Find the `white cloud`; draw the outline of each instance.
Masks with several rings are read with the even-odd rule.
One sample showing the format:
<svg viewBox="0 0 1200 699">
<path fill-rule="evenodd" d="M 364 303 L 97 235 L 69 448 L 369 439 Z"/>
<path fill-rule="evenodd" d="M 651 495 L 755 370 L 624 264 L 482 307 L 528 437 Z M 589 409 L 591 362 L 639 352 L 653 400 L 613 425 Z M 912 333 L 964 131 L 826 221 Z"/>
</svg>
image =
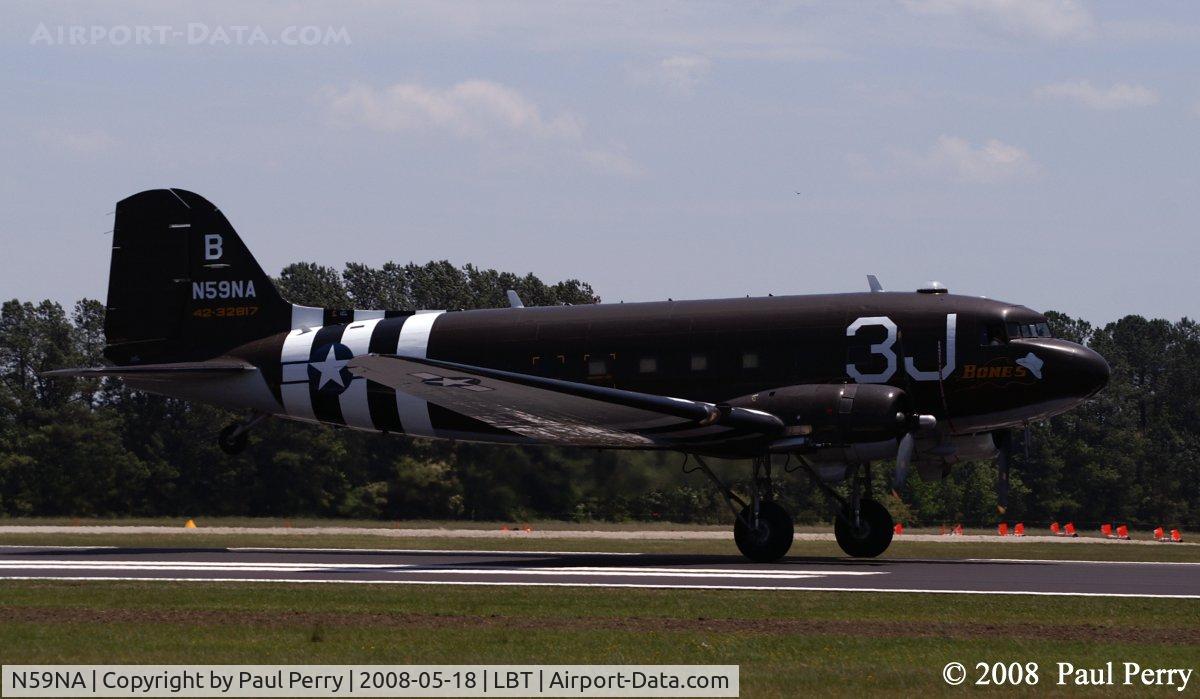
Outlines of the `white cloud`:
<svg viewBox="0 0 1200 699">
<path fill-rule="evenodd" d="M 1158 94 L 1153 90 L 1144 86 L 1118 83 L 1106 88 L 1097 87 L 1086 81 L 1068 82 L 1046 85 L 1035 89 L 1035 96 L 1046 98 L 1060 98 L 1073 100 L 1094 109 L 1108 110 L 1152 106 L 1160 100 Z"/>
<path fill-rule="evenodd" d="M 990 183 L 1013 179 L 1034 172 L 1037 168 L 1026 150 L 1007 144 L 993 138 L 978 146 L 973 146 L 963 138 L 941 134 L 930 152 L 924 159 L 925 164 L 933 169 L 943 171 L 969 182 Z"/>
<path fill-rule="evenodd" d="M 42 128 L 35 131 L 34 135 L 37 140 L 49 146 L 78 155 L 95 155 L 107 151 L 116 145 L 116 140 L 106 132 L 98 129 L 77 130 L 53 128 Z"/>
<path fill-rule="evenodd" d="M 910 178 L 915 175 L 971 183 L 991 184 L 1028 178 L 1039 173 L 1039 167 L 1026 150 L 992 138 L 975 146 L 964 138 L 942 134 L 928 149 L 920 152 L 902 148 L 889 148 L 883 158 L 869 158 L 861 153 L 853 152 L 845 155 L 845 165 L 850 175 L 863 180 L 896 179 Z"/>
<path fill-rule="evenodd" d="M 692 55 L 678 55 L 663 59 L 648 67 L 634 70 L 632 75 L 636 83 L 666 88 L 689 95 L 707 76 L 711 68 L 712 62 L 704 56 Z"/>
<path fill-rule="evenodd" d="M 923 15 L 961 17 L 983 26 L 1012 36 L 1027 37 L 1043 40 L 1081 39 L 1093 36 L 1097 29 L 1097 22 L 1086 7 L 1075 0 L 906 0 L 904 4 L 910 12 Z"/>
<path fill-rule="evenodd" d="M 455 137 L 498 142 L 506 139 L 526 145 L 538 145 L 557 149 L 598 171 L 610 174 L 635 175 L 641 170 L 620 146 L 599 147 L 589 141 L 582 118 L 568 111 L 548 117 L 540 107 L 514 89 L 499 83 L 485 80 L 467 80 L 446 88 L 431 87 L 415 83 L 399 83 L 380 88 L 358 83 L 342 90 L 330 88 L 323 91 L 322 96 L 332 117 L 343 124 L 361 125 L 376 131 L 393 133 L 410 132 L 445 132 Z"/>
<path fill-rule="evenodd" d="M 391 132 L 428 129 L 445 129 L 462 136 L 485 137 L 502 131 L 542 139 L 577 139 L 582 135 L 583 125 L 579 118 L 567 112 L 547 119 L 536 105 L 516 91 L 499 83 L 471 79 L 441 90 L 413 83 L 400 83 L 378 89 L 367 85 L 355 84 L 344 90 L 331 90 L 326 92 L 329 108 L 335 116 L 362 124 L 376 130 Z"/>
<path fill-rule="evenodd" d="M 627 155 L 624 148 L 618 147 L 610 148 L 593 148 L 580 151 L 578 155 L 585 162 L 598 171 L 625 176 L 635 176 L 641 174 L 641 169 L 634 160 Z"/>
<path fill-rule="evenodd" d="M 1027 151 L 992 138 L 976 146 L 961 137 L 941 135 L 928 151 L 920 152 L 894 148 L 890 152 L 892 162 L 880 168 L 875 166 L 860 154 L 850 154 L 847 158 L 847 166 L 852 173 L 861 178 L 872 179 L 883 176 L 904 177 L 916 174 L 940 177 L 971 183 L 996 183 L 1024 178 L 1036 174 L 1039 169 Z"/>
</svg>

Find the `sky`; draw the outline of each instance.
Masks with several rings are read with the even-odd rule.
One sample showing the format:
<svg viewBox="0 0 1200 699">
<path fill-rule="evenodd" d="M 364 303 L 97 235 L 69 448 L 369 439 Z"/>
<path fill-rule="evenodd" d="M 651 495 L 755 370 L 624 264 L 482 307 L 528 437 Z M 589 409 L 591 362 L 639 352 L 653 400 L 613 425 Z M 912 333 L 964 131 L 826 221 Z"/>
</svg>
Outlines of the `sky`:
<svg viewBox="0 0 1200 699">
<path fill-rule="evenodd" d="M 105 295 L 114 202 L 139 191 L 170 186 L 194 190 L 219 206 L 270 274 L 297 260 L 324 264 L 449 261 L 591 283 L 605 302 L 866 290 L 865 274 L 877 274 L 887 290 L 911 290 L 935 278 L 954 292 L 988 296 L 1105 323 L 1130 313 L 1173 319 L 1200 316 L 1200 5 L 1194 3 L 985 0 L 909 0 L 893 3 L 539 2 L 3 3 L 0 8 L 0 297 L 63 302 Z"/>
</svg>

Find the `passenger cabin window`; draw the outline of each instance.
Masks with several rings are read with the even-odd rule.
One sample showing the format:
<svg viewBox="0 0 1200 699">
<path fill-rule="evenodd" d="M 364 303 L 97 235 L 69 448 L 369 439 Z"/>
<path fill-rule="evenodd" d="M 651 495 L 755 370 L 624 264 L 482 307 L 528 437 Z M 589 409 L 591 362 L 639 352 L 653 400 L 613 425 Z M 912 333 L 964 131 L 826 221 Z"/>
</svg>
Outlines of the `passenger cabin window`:
<svg viewBox="0 0 1200 699">
<path fill-rule="evenodd" d="M 588 374 L 591 376 L 599 376 L 607 374 L 607 362 L 603 359 L 592 359 L 588 361 Z"/>
<path fill-rule="evenodd" d="M 696 354 L 692 354 L 691 358 L 690 367 L 692 371 L 705 371 L 708 367 L 708 362 L 707 355 L 698 353 Z"/>
<path fill-rule="evenodd" d="M 757 369 L 759 366 L 759 355 L 755 352 L 744 352 L 742 355 L 742 369 Z"/>
<path fill-rule="evenodd" d="M 655 357 L 644 357 L 640 358 L 638 367 L 639 373 L 646 374 L 655 373 L 657 370 L 657 361 Z"/>
</svg>

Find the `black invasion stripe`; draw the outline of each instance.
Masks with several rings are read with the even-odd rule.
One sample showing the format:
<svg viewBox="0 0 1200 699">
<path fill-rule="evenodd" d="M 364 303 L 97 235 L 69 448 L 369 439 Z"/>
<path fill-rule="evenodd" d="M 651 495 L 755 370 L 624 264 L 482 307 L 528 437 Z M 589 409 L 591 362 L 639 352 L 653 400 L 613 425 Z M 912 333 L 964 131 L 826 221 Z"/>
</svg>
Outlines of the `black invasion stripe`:
<svg viewBox="0 0 1200 699">
<path fill-rule="evenodd" d="M 401 433 L 403 429 L 399 415 L 395 391 L 389 387 L 372 381 L 368 381 L 367 397 L 368 407 L 373 425 L 378 431 Z"/>
<path fill-rule="evenodd" d="M 310 396 L 315 417 L 320 421 L 336 424 L 345 424 L 340 405 L 339 393 L 333 390 L 336 386 L 326 384 L 326 390 L 318 390 L 318 382 L 310 382 Z M 310 361 L 315 362 L 323 361 L 328 353 L 330 345 L 340 342 L 346 325 L 326 325 L 317 331 L 310 353 Z"/>
<path fill-rule="evenodd" d="M 385 319 L 399 318 L 403 318 L 415 314 L 415 311 L 403 311 L 389 310 L 385 312 Z"/>
<path fill-rule="evenodd" d="M 398 340 L 404 321 L 404 317 L 389 317 L 376 324 L 369 342 L 369 353 L 376 354 L 392 354 L 396 352 Z"/>
<path fill-rule="evenodd" d="M 367 394 L 368 406 L 373 424 L 380 431 L 402 433 L 403 429 L 399 415 L 395 389 L 369 380 Z M 390 354 L 396 351 L 399 336 L 406 316 L 388 317 L 376 324 L 369 342 L 369 354 Z"/>
</svg>

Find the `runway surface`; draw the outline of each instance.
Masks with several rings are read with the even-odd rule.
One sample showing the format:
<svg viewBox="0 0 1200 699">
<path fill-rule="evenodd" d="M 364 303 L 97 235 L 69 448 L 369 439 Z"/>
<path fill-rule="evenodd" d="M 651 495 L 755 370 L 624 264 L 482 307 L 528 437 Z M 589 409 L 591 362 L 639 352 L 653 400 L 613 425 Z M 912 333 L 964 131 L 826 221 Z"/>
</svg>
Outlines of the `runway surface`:
<svg viewBox="0 0 1200 699">
<path fill-rule="evenodd" d="M 559 529 L 491 528 L 415 527 L 399 526 L 391 528 L 332 526 L 275 527 L 259 526 L 203 526 L 192 530 L 178 526 L 148 525 L 54 525 L 21 524 L 17 525 L 0 525 L 0 535 L 54 534 L 73 535 L 169 535 L 181 537 L 207 535 L 252 535 L 297 537 L 310 536 L 339 536 L 348 535 L 396 538 L 545 539 L 651 540 L 699 540 L 732 541 L 733 533 L 729 528 L 709 529 Z M 1137 532 L 1136 538 L 1127 540 L 1109 539 L 1096 535 L 1072 537 L 1030 534 L 1021 537 L 979 533 L 952 536 L 906 532 L 897 540 L 950 543 L 979 542 L 1010 544 L 1034 543 L 1132 545 L 1163 546 L 1161 542 L 1150 540 L 1148 532 Z M 795 541 L 835 541 L 835 535 L 831 531 L 819 532 L 796 532 Z M 1199 544 L 1190 542 L 1169 544 L 1173 546 L 1195 546 Z"/>
<path fill-rule="evenodd" d="M 771 565 L 750 564 L 735 556 L 540 552 L 238 548 L 234 549 L 91 547 L 0 546 L 0 579 L 118 580 L 459 585 L 622 587 L 698 589 L 736 589 L 782 591 L 850 591 L 1189 598 L 1200 599 L 1200 563 L 1147 563 L 1003 560 L 789 558 Z"/>
</svg>

